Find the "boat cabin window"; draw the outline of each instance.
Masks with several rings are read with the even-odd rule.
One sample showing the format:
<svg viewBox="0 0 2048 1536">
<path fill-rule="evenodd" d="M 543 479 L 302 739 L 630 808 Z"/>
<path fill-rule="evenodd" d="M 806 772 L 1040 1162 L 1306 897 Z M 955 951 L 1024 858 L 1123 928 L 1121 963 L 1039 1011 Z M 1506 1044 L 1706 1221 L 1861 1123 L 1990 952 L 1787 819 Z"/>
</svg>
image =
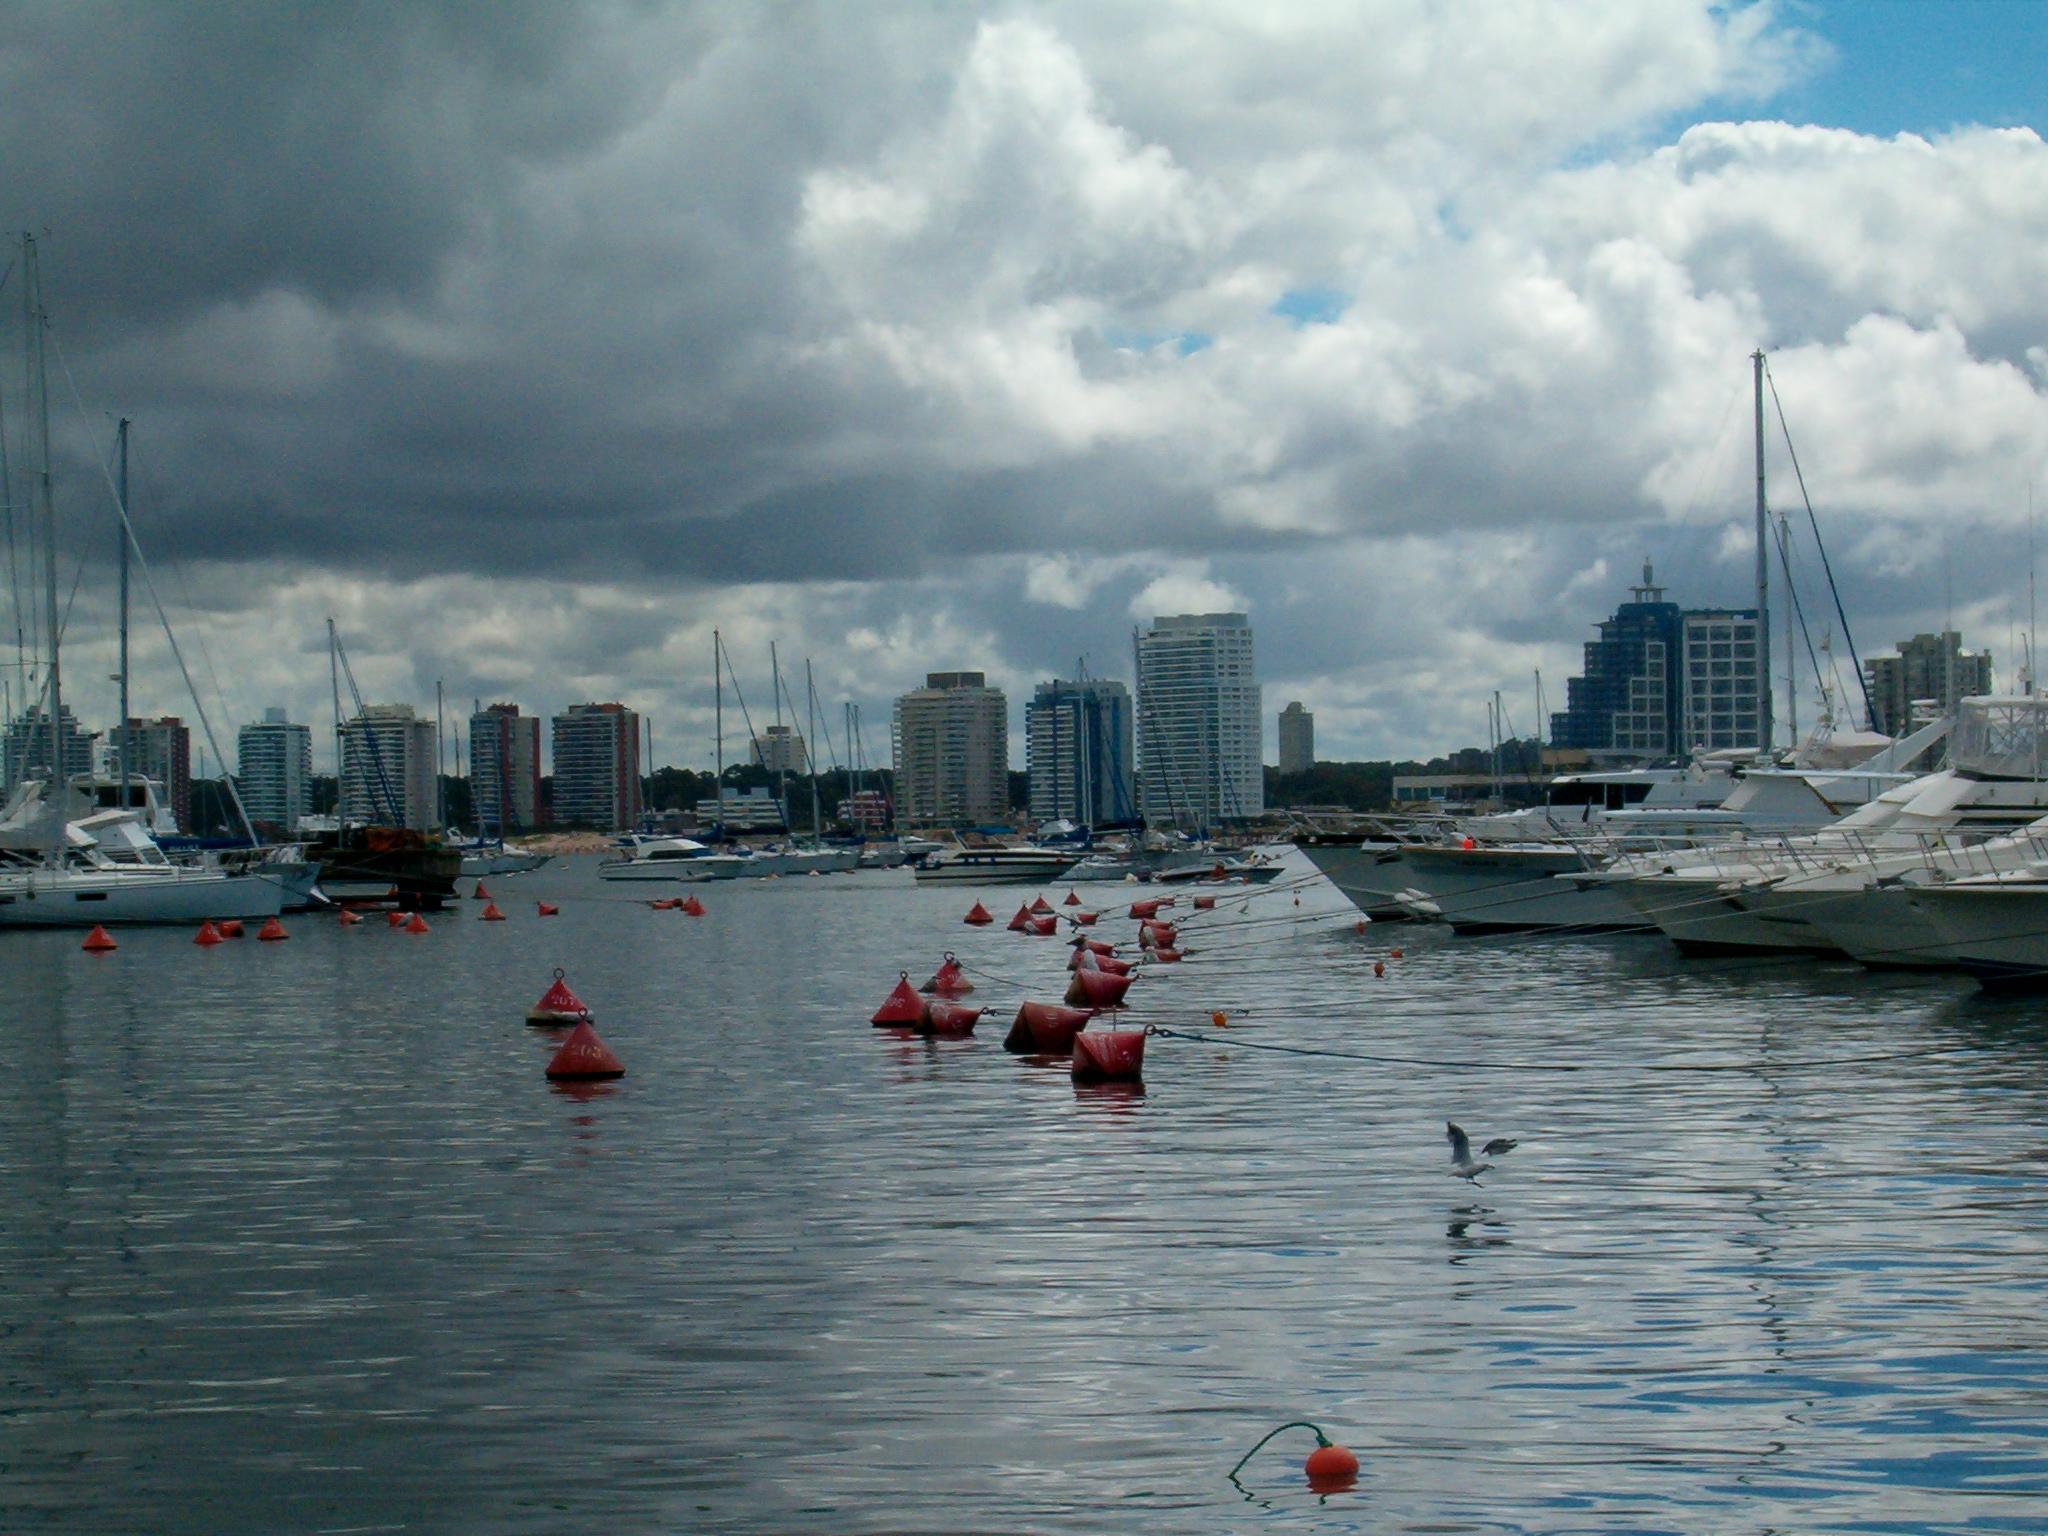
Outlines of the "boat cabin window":
<svg viewBox="0 0 2048 1536">
<path fill-rule="evenodd" d="M 1634 783 L 1569 782 L 1552 785 L 1548 802 L 1551 807 L 1579 807 L 1588 806 L 1610 810 L 1617 810 L 1640 803 L 1649 796 L 1653 787 L 1649 782 Z"/>
</svg>

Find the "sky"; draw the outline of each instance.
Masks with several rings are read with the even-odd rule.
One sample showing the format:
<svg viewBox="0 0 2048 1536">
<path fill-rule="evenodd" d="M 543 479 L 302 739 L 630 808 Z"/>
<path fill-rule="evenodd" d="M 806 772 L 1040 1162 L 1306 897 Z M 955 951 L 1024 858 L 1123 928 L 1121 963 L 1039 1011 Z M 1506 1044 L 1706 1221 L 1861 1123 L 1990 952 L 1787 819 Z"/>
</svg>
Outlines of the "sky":
<svg viewBox="0 0 2048 1536">
<path fill-rule="evenodd" d="M 115 416 L 133 419 L 131 501 L 139 538 L 222 749 L 269 704 L 316 725 L 316 761 L 331 761 L 327 617 L 369 702 L 516 701 L 532 714 L 618 698 L 651 719 L 656 763 L 710 765 L 712 630 L 721 631 L 757 725 L 769 714 L 769 649 L 811 671 L 832 732 L 855 702 L 869 761 L 886 761 L 889 701 L 934 670 L 981 669 L 1010 695 L 1015 767 L 1033 684 L 1076 671 L 1129 680 L 1132 629 L 1160 613 L 1246 611 L 1254 625 L 1271 761 L 1278 710 L 1302 700 L 1324 759 L 1426 756 L 1485 740 L 1492 695 L 1525 735 L 1647 560 L 1675 602 L 1710 608 L 1754 599 L 1750 353 L 1768 353 L 1770 502 L 1793 521 L 1793 586 L 1853 705 L 1852 656 L 1952 623 L 2011 682 L 2032 614 L 2033 512 L 2048 464 L 2048 5 L 2038 0 L 1430 0 L 679 5 L 606 0 L 396 6 L 251 2 L 181 6 L 16 4 L 0 10 L 0 98 L 10 105 L 0 216 L 37 236 L 48 310 L 68 702 L 95 727 L 115 717 L 114 524 L 105 465 Z M 134 632 L 137 712 L 196 715 L 145 595 Z M 0 291 L 9 464 L 25 459 L 18 279 Z M 1809 497 L 1852 633 L 1827 619 Z M 1796 712 L 1815 718 L 1813 670 L 1802 662 Z"/>
</svg>

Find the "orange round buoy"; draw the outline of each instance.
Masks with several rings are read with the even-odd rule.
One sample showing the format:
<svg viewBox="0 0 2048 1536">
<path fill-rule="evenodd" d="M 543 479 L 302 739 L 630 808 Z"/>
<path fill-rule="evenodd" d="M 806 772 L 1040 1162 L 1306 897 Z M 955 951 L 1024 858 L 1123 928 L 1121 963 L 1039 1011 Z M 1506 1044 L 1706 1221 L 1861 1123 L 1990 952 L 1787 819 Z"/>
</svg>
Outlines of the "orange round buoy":
<svg viewBox="0 0 2048 1536">
<path fill-rule="evenodd" d="M 542 1025 L 566 1024 L 588 1016 L 589 1010 L 566 985 L 564 971 L 556 967 L 552 985 L 528 1012 L 525 1022 Z"/>
<path fill-rule="evenodd" d="M 994 921 L 993 917 L 978 899 L 963 919 L 964 924 L 979 926 L 989 924 Z"/>
<path fill-rule="evenodd" d="M 913 1026 L 919 1023 L 924 1014 L 925 1000 L 909 983 L 907 972 L 903 972 L 896 987 L 891 991 L 871 1019 L 871 1024 L 880 1027 L 896 1027 Z"/>
<path fill-rule="evenodd" d="M 472 899 L 488 901 L 492 899 L 483 882 L 480 878 L 472 894 Z"/>
<path fill-rule="evenodd" d="M 1072 1076 L 1078 1082 L 1118 1081 L 1141 1080 L 1145 1034 L 1142 1030 L 1084 1030 L 1074 1036 Z"/>
<path fill-rule="evenodd" d="M 1461 839 L 1460 846 L 1461 850 L 1466 851 L 1472 851 L 1476 849 L 1476 842 L 1471 836 L 1467 835 Z"/>
<path fill-rule="evenodd" d="M 570 1035 L 548 1063 L 544 1073 L 550 1080 L 586 1080 L 616 1078 L 626 1075 L 623 1065 L 596 1034 L 587 1015 L 578 1021 Z"/>
<path fill-rule="evenodd" d="M 1070 888 L 1064 900 L 1063 905 L 1070 906 L 1077 906 L 1082 904 L 1078 894 Z"/>
<path fill-rule="evenodd" d="M 95 924 L 81 945 L 84 951 L 92 953 L 102 953 L 114 951 L 119 946 L 103 925 Z"/>
<path fill-rule="evenodd" d="M 1345 1447 L 1325 1441 L 1309 1453 L 1304 1464 L 1304 1471 L 1313 1490 L 1320 1492 L 1342 1491 L 1354 1485 L 1360 1466 L 1358 1458 Z"/>
<path fill-rule="evenodd" d="M 404 931 L 413 934 L 425 934 L 431 931 L 429 926 L 419 912 L 415 911 L 404 925 Z"/>
<path fill-rule="evenodd" d="M 1221 1029 L 1228 1026 L 1228 1014 L 1222 1010 L 1214 1010 L 1209 1018 L 1213 1027 Z"/>
<path fill-rule="evenodd" d="M 287 940 L 290 936 L 279 919 L 273 916 L 267 919 L 257 933 L 258 941 L 271 942 Z"/>
<path fill-rule="evenodd" d="M 498 908 L 495 901 L 488 902 L 479 920 L 486 921 L 503 921 L 507 920 L 504 912 Z"/>
<path fill-rule="evenodd" d="M 537 901 L 537 917 L 547 917 L 558 915 L 560 906 Z"/>
<path fill-rule="evenodd" d="M 701 917 L 705 915 L 706 909 L 698 898 L 693 894 L 682 899 L 678 905 L 678 909 L 686 915 L 694 917 Z"/>
<path fill-rule="evenodd" d="M 1404 958 L 1404 951 L 1400 948 L 1394 948 L 1389 951 L 1390 958 L 1398 960 Z"/>
<path fill-rule="evenodd" d="M 224 942 L 212 920 L 205 920 L 192 941 L 197 945 L 209 947 Z"/>
<path fill-rule="evenodd" d="M 1385 964 L 1381 961 L 1375 960 L 1373 964 L 1373 974 L 1377 977 L 1384 977 L 1385 973 Z"/>
<path fill-rule="evenodd" d="M 241 920 L 228 919 L 216 921 L 217 930 L 224 939 L 232 939 L 244 937 L 244 926 Z"/>
<path fill-rule="evenodd" d="M 338 917 L 338 925 L 343 926 L 358 925 L 362 919 L 353 911 L 344 907 L 339 910 Z"/>
</svg>

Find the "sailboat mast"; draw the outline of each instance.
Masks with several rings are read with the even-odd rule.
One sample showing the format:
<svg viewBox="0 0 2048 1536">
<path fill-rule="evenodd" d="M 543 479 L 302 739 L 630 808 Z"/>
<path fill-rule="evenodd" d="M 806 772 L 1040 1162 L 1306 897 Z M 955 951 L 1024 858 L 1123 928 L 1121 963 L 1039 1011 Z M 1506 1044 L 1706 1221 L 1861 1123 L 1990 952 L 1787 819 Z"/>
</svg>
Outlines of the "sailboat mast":
<svg viewBox="0 0 2048 1536">
<path fill-rule="evenodd" d="M 774 703 L 775 721 L 774 740 L 776 744 L 776 797 L 779 804 L 785 832 L 790 829 L 790 818 L 786 795 L 786 782 L 787 754 L 782 726 L 782 692 L 776 643 L 771 640 L 771 689 Z"/>
<path fill-rule="evenodd" d="M 27 328 L 28 367 L 34 388 L 31 404 L 38 457 L 35 477 L 44 543 L 48 643 L 46 696 L 50 755 L 50 804 L 53 814 L 53 833 L 60 843 L 63 837 L 65 793 L 60 722 L 62 713 L 57 566 L 45 355 L 46 319 L 42 306 L 38 257 L 33 234 L 23 234 L 23 281 Z"/>
<path fill-rule="evenodd" d="M 817 731 L 816 698 L 812 662 L 806 657 L 807 715 L 806 757 L 805 766 L 810 779 L 812 810 L 812 834 L 814 843 L 821 838 L 821 814 L 817 772 L 814 754 Z"/>
<path fill-rule="evenodd" d="M 1769 537 L 1765 473 L 1764 429 L 1764 354 L 1760 348 L 1752 355 L 1754 403 L 1754 440 L 1756 491 L 1756 652 L 1760 749 L 1767 754 L 1772 748 L 1774 732 L 1769 633 L 1768 588 Z"/>
<path fill-rule="evenodd" d="M 118 421 L 118 475 L 117 492 L 124 521 L 117 529 L 118 552 L 119 718 L 120 806 L 125 810 L 131 806 L 130 791 L 132 744 L 130 692 L 130 581 L 129 545 L 125 520 L 129 503 L 128 444 L 130 421 L 124 417 Z"/>
<path fill-rule="evenodd" d="M 715 771 L 714 783 L 715 829 L 723 834 L 723 760 L 721 642 L 718 629 L 714 629 L 714 749 Z"/>
</svg>

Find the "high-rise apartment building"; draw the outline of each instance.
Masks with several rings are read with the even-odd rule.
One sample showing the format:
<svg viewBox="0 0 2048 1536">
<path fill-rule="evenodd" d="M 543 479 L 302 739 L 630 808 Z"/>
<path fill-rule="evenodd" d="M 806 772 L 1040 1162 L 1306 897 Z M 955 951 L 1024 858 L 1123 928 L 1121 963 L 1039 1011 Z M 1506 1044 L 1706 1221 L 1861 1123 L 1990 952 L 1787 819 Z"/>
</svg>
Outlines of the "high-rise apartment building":
<svg viewBox="0 0 2048 1536">
<path fill-rule="evenodd" d="M 1261 692 L 1256 676 L 1252 629 L 1243 613 L 1160 616 L 1137 639 L 1137 720 L 1140 811 L 1147 820 L 1205 827 L 1225 820 L 1255 817 L 1264 809 Z"/>
<path fill-rule="evenodd" d="M 1030 813 L 1039 822 L 1064 818 L 1084 826 L 1131 820 L 1136 815 L 1133 716 L 1129 692 L 1122 683 L 1108 680 L 1055 681 L 1037 684 L 1026 712 L 1026 743 Z"/>
<path fill-rule="evenodd" d="M 238 791 L 250 821 L 283 837 L 293 836 L 301 818 L 311 811 L 309 785 L 312 769 L 311 728 L 290 722 L 283 707 L 266 708 L 263 721 L 242 726 L 238 735 Z"/>
<path fill-rule="evenodd" d="M 1292 701 L 1278 715 L 1278 771 L 1283 774 L 1305 773 L 1314 764 L 1314 715 L 1299 701 Z"/>
<path fill-rule="evenodd" d="M 541 754 L 538 717 L 522 715 L 517 704 L 499 703 L 477 710 L 469 719 L 469 776 L 472 808 L 477 833 L 503 836 L 506 832 L 536 827 L 540 819 Z"/>
<path fill-rule="evenodd" d="M 155 720 L 129 719 L 125 733 L 117 732 L 117 743 L 124 733 L 131 757 L 130 772 L 155 782 L 162 790 L 160 803 L 170 809 L 181 833 L 193 831 L 190 731 L 181 718 L 167 716 Z M 118 757 L 114 772 L 120 771 Z"/>
<path fill-rule="evenodd" d="M 370 705 L 342 726 L 340 790 L 342 817 L 347 823 L 376 826 L 400 826 L 421 831 L 433 829 L 439 817 L 437 771 L 438 732 L 434 722 L 418 718 L 409 704 Z"/>
<path fill-rule="evenodd" d="M 1767 683 L 1767 662 L 1761 654 L 1755 610 L 1687 610 L 1666 600 L 1646 562 L 1641 584 L 1631 588 L 1631 599 L 1599 625 L 1599 638 L 1584 645 L 1585 673 L 1567 680 L 1567 708 L 1551 716 L 1552 745 L 1614 759 L 1648 759 L 1689 756 L 1693 751 L 1762 749 L 1762 689 Z"/>
<path fill-rule="evenodd" d="M 1959 633 L 1951 630 L 1936 634 L 1921 633 L 1897 644 L 1897 654 L 1871 657 L 1863 664 L 1873 714 L 1872 729 L 1898 737 L 1910 733 L 1913 702 L 1930 701 L 1943 712 L 1952 711 L 1958 699 L 1992 692 L 1992 667 L 1989 652 L 1964 652 Z"/>
<path fill-rule="evenodd" d="M 49 779 L 51 756 L 49 712 L 46 708 L 35 708 L 9 721 L 0 744 L 0 768 L 4 768 L 5 790 L 10 796 L 24 779 Z M 92 773 L 94 737 L 80 727 L 67 704 L 59 710 L 58 732 L 62 774 L 67 777 Z"/>
<path fill-rule="evenodd" d="M 553 796 L 552 811 L 555 821 L 616 831 L 629 830 L 638 825 L 641 813 L 640 725 L 638 713 L 617 702 L 576 704 L 552 719 Z"/>
<path fill-rule="evenodd" d="M 792 725 L 768 725 L 752 742 L 751 755 L 753 763 L 773 774 L 803 774 L 809 771 L 806 743 Z"/>
<path fill-rule="evenodd" d="M 912 825 L 993 821 L 1008 813 L 1007 702 L 1002 690 L 988 687 L 983 672 L 941 672 L 928 674 L 926 686 L 899 697 L 893 706 L 892 733 L 898 806 L 903 823 Z"/>
</svg>

